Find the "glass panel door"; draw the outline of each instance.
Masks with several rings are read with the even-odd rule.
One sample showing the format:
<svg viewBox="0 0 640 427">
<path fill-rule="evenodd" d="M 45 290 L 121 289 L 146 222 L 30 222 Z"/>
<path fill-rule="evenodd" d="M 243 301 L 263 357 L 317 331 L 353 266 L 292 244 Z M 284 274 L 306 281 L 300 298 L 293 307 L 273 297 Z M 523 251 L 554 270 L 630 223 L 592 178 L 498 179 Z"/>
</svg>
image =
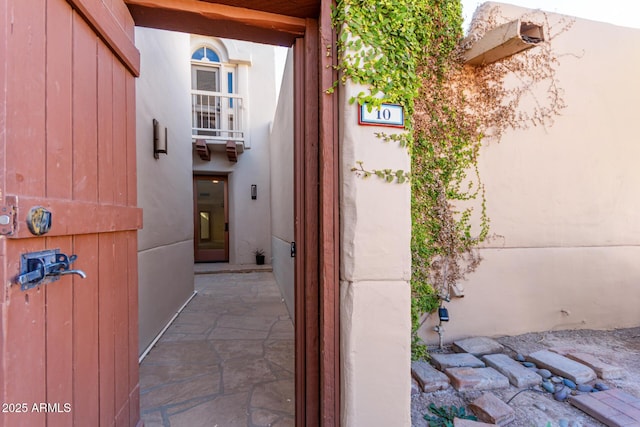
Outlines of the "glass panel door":
<svg viewBox="0 0 640 427">
<path fill-rule="evenodd" d="M 228 223 L 227 178 L 218 176 L 195 176 L 194 181 L 194 234 L 195 262 L 219 262 L 228 261 Z"/>
</svg>

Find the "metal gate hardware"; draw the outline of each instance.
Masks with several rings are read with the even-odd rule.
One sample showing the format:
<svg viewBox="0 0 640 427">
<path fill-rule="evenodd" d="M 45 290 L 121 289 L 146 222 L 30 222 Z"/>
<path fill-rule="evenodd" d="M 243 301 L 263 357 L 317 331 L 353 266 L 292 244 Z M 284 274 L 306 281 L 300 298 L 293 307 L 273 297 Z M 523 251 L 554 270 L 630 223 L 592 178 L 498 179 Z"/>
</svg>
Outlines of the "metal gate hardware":
<svg viewBox="0 0 640 427">
<path fill-rule="evenodd" d="M 46 234 L 50 230 L 52 223 L 52 213 L 47 209 L 41 206 L 35 206 L 30 209 L 27 215 L 26 222 L 29 230 L 32 234 L 36 236 L 40 236 Z"/>
<path fill-rule="evenodd" d="M 43 251 L 23 254 L 21 256 L 21 265 L 20 274 L 16 278 L 16 282 L 21 285 L 21 290 L 26 291 L 41 284 L 45 284 L 59 280 L 61 276 L 66 275 L 77 274 L 82 278 L 86 278 L 86 274 L 81 270 L 71 270 L 69 265 L 77 259 L 76 255 L 67 256 L 56 249 Z"/>
<path fill-rule="evenodd" d="M 0 206 L 0 235 L 10 235 L 14 233 L 15 227 L 15 207 L 6 205 L 4 206 Z"/>
</svg>

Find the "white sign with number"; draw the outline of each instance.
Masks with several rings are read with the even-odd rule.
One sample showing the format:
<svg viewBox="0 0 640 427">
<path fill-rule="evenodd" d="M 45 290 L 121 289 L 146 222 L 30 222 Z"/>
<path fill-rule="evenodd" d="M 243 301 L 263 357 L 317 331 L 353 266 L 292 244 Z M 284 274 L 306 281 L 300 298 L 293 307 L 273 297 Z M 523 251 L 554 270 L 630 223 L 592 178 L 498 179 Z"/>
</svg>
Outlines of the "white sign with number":
<svg viewBox="0 0 640 427">
<path fill-rule="evenodd" d="M 370 112 L 367 104 L 360 105 L 359 114 L 359 125 L 366 125 L 382 126 L 395 127 L 404 127 L 404 112 L 402 106 L 394 104 L 383 104 L 378 108 L 371 108 Z"/>
</svg>

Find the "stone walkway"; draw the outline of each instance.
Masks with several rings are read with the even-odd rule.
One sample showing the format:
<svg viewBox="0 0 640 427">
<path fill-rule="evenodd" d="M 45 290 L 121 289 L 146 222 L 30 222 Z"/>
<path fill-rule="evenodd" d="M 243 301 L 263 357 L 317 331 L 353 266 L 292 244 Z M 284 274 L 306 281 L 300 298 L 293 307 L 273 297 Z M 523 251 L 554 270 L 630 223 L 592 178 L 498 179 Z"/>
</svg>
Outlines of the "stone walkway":
<svg viewBox="0 0 640 427">
<path fill-rule="evenodd" d="M 141 399 L 141 411 L 145 427 L 235 427 L 294 426 L 294 333 L 292 323 L 271 272 L 200 274 L 195 276 L 196 295 L 140 365 Z"/>
</svg>

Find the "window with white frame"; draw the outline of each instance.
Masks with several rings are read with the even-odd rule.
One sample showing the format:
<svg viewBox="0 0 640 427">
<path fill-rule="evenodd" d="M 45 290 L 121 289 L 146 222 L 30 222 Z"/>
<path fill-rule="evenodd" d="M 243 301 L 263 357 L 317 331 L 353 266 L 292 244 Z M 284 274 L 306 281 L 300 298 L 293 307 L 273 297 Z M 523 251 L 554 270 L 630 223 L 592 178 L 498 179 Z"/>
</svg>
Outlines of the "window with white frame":
<svg viewBox="0 0 640 427">
<path fill-rule="evenodd" d="M 200 46 L 193 51 L 191 59 L 192 101 L 192 132 L 193 138 L 200 138 L 225 141 L 232 140 L 243 140 L 243 134 L 240 111 L 242 104 L 242 99 L 236 92 L 235 65 L 221 62 L 219 54 L 212 48 L 208 46 Z"/>
</svg>

